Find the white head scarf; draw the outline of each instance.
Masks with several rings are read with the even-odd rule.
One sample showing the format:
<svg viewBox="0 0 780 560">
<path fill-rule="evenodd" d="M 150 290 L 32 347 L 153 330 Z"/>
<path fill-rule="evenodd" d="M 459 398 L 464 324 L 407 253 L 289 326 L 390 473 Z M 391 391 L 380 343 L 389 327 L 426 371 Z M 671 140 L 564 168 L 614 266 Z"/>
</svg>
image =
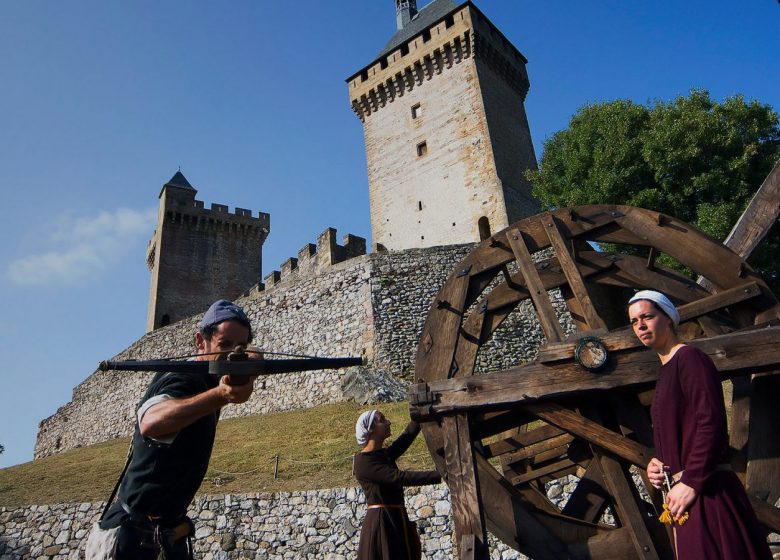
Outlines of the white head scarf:
<svg viewBox="0 0 780 560">
<path fill-rule="evenodd" d="M 651 290 L 643 290 L 638 292 L 629 300 L 628 304 L 630 305 L 639 300 L 649 300 L 656 304 L 673 322 L 675 326 L 679 325 L 680 319 L 680 315 L 676 308 L 668 298 L 663 294 L 657 291 Z"/>
<path fill-rule="evenodd" d="M 355 430 L 355 434 L 357 443 L 362 446 L 367 445 L 369 433 L 375 417 L 377 410 L 372 410 L 364 412 L 360 415 L 356 423 Z"/>
</svg>

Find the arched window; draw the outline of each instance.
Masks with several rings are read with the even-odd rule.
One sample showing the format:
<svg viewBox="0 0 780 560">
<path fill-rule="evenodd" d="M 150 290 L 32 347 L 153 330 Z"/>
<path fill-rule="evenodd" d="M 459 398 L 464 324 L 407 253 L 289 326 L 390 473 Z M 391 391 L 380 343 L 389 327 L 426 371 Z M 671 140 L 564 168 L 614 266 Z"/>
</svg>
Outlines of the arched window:
<svg viewBox="0 0 780 560">
<path fill-rule="evenodd" d="M 486 239 L 491 236 L 491 230 L 489 220 L 487 217 L 483 216 L 484 217 L 479 218 L 478 223 L 479 236 L 481 241 Z"/>
</svg>

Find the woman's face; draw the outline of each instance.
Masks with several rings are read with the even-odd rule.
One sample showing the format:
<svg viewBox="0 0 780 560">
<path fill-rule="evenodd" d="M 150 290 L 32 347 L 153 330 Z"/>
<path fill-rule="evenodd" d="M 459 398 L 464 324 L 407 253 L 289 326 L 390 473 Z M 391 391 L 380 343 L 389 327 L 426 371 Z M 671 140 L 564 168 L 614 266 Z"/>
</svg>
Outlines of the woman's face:
<svg viewBox="0 0 780 560">
<path fill-rule="evenodd" d="M 371 429 L 371 435 L 379 438 L 383 440 L 390 436 L 391 432 L 391 422 L 381 412 L 377 412 L 374 418 Z"/>
<path fill-rule="evenodd" d="M 635 334 L 644 345 L 650 348 L 658 350 L 667 345 L 673 333 L 672 323 L 671 319 L 664 314 L 649 300 L 639 300 L 630 305 L 628 310 L 631 325 Z"/>
</svg>

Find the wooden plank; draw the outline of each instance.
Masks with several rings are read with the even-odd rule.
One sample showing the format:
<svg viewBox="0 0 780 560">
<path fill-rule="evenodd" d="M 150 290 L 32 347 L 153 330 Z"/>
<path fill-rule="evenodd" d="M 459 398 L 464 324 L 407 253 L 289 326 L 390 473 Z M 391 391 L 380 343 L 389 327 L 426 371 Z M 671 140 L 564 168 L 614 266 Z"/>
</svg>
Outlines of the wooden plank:
<svg viewBox="0 0 780 560">
<path fill-rule="evenodd" d="M 575 438 L 568 434 L 563 434 L 558 436 L 518 450 L 505 456 L 508 464 L 516 463 L 516 462 L 537 457 L 551 450 L 556 450 L 562 447 L 565 451 L 567 445 Z M 536 461 L 541 462 L 546 459 L 540 458 Z"/>
<path fill-rule="evenodd" d="M 428 412 L 432 414 L 448 413 L 460 410 L 512 406 L 537 400 L 549 400 L 586 391 L 614 389 L 654 383 L 659 367 L 657 356 L 650 350 L 612 352 L 608 366 L 599 372 L 589 372 L 571 362 L 544 364 L 534 363 L 500 372 L 460 379 L 433 382 L 429 384 L 435 400 Z M 780 370 L 780 356 L 776 350 L 780 345 L 780 327 L 770 327 L 764 329 L 731 333 L 715 337 L 691 341 L 691 345 L 699 348 L 711 357 L 723 378 L 763 371 Z"/>
<path fill-rule="evenodd" d="M 489 458 L 499 456 L 516 450 L 522 447 L 532 445 L 553 437 L 559 436 L 565 432 L 554 426 L 546 425 L 523 433 L 517 433 L 511 436 L 484 446 L 483 450 L 485 458 Z"/>
<path fill-rule="evenodd" d="M 429 313 L 424 326 L 416 360 L 415 374 L 418 381 L 448 378 L 452 370 L 453 358 L 458 340 L 458 333 L 465 307 L 465 301 L 470 275 L 466 274 L 451 277 L 439 293 L 433 307 Z"/>
<path fill-rule="evenodd" d="M 771 532 L 780 533 L 780 509 L 776 508 L 762 500 L 748 493 L 748 497 L 760 523 Z"/>
<path fill-rule="evenodd" d="M 454 374 L 455 377 L 464 377 L 473 375 L 475 367 L 476 360 L 480 346 L 484 340 L 485 320 L 488 315 L 487 309 L 488 305 L 488 300 L 486 299 L 478 304 L 478 311 L 471 313 L 466 321 L 462 323 L 455 355 L 455 359 L 459 366 L 458 370 Z"/>
<path fill-rule="evenodd" d="M 627 479 L 628 475 L 618 461 L 602 452 L 599 448 L 594 446 L 592 449 L 595 457 L 600 463 L 604 476 L 604 481 L 614 500 L 617 515 L 621 523 L 628 528 L 638 559 L 656 560 L 660 558 L 655 545 L 645 524 L 644 518 L 637 502 L 638 496 L 631 488 Z"/>
<path fill-rule="evenodd" d="M 451 416 L 445 416 L 442 420 L 442 425 L 445 435 L 445 460 L 448 476 L 447 481 L 451 496 L 453 522 L 456 535 L 456 542 L 460 542 L 463 535 L 473 535 L 473 558 L 477 560 L 488 560 L 489 556 L 483 506 L 479 488 L 479 484 L 473 448 L 471 442 L 468 417 L 465 413 Z"/>
<path fill-rule="evenodd" d="M 471 534 L 465 534 L 461 536 L 460 543 L 460 556 L 461 560 L 474 560 L 476 556 L 476 542 L 475 535 Z"/>
<path fill-rule="evenodd" d="M 516 486 L 530 482 L 545 476 L 554 474 L 577 465 L 569 459 L 563 459 L 561 460 L 512 477 L 508 477 L 509 482 Z"/>
<path fill-rule="evenodd" d="M 730 248 L 744 259 L 748 259 L 754 250 L 768 233 L 776 222 L 780 213 L 780 160 L 778 160 L 773 169 L 768 175 L 724 241 L 724 245 Z"/>
<path fill-rule="evenodd" d="M 550 214 L 546 214 L 541 219 L 549 238 L 551 245 L 554 249 L 570 288 L 581 305 L 588 326 L 592 329 L 603 329 L 607 330 L 607 326 L 597 312 L 589 295 L 581 274 L 572 258 L 561 230 L 555 218 Z"/>
<path fill-rule="evenodd" d="M 522 232 L 516 229 L 512 229 L 506 234 L 512 248 L 518 266 L 534 304 L 540 322 L 548 341 L 561 341 L 564 336 L 557 315 L 547 292 L 537 270 L 534 262 L 523 238 Z"/>
<path fill-rule="evenodd" d="M 538 452 L 537 454 L 531 457 L 531 462 L 535 465 L 540 464 L 565 456 L 571 447 L 567 444 L 556 447 L 552 447 L 546 450 Z M 574 439 L 573 437 L 569 436 L 570 441 Z"/>
<path fill-rule="evenodd" d="M 606 450 L 644 469 L 652 457 L 652 453 L 649 448 L 626 438 L 575 412 L 554 403 L 536 403 L 527 405 L 528 410 L 543 420 Z"/>
</svg>

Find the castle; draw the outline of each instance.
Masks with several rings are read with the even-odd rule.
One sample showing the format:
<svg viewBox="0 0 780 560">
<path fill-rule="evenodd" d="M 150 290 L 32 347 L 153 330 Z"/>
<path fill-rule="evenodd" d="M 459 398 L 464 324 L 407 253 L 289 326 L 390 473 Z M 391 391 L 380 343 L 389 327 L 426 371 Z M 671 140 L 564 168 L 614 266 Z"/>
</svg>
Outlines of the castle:
<svg viewBox="0 0 780 560">
<path fill-rule="evenodd" d="M 536 164 L 523 104 L 529 85 L 525 67 L 526 59 L 470 1 L 435 0 L 418 12 L 415 0 L 395 0 L 398 30 L 373 61 L 347 79 L 350 103 L 364 127 L 368 168 L 373 252 L 366 254 L 366 239 L 348 233 L 339 244 L 336 230 L 329 228 L 260 281 L 263 245 L 270 231 L 270 215 L 214 204 L 207 210 L 180 170 L 162 187 L 157 227 L 148 247 L 147 262 L 152 273 L 147 334 L 116 357 L 144 359 L 190 353 L 197 317 L 215 298 L 233 298 L 247 310 L 261 345 L 269 351 L 322 355 L 364 355 L 371 370 L 386 372 L 389 381 L 410 379 L 419 334 L 430 303 L 449 273 L 477 241 L 538 210 L 522 173 Z M 130 433 L 133 409 L 148 380 L 144 375 L 130 376 L 96 372 L 74 389 L 73 400 L 41 423 L 35 450 L 36 458 Z M 326 371 L 276 376 L 246 404 L 225 411 L 232 416 L 313 406 L 344 400 L 343 372 Z M 489 370 L 532 359 L 542 336 L 532 313 L 520 313 L 505 322 L 478 358 L 478 369 Z"/>
</svg>

